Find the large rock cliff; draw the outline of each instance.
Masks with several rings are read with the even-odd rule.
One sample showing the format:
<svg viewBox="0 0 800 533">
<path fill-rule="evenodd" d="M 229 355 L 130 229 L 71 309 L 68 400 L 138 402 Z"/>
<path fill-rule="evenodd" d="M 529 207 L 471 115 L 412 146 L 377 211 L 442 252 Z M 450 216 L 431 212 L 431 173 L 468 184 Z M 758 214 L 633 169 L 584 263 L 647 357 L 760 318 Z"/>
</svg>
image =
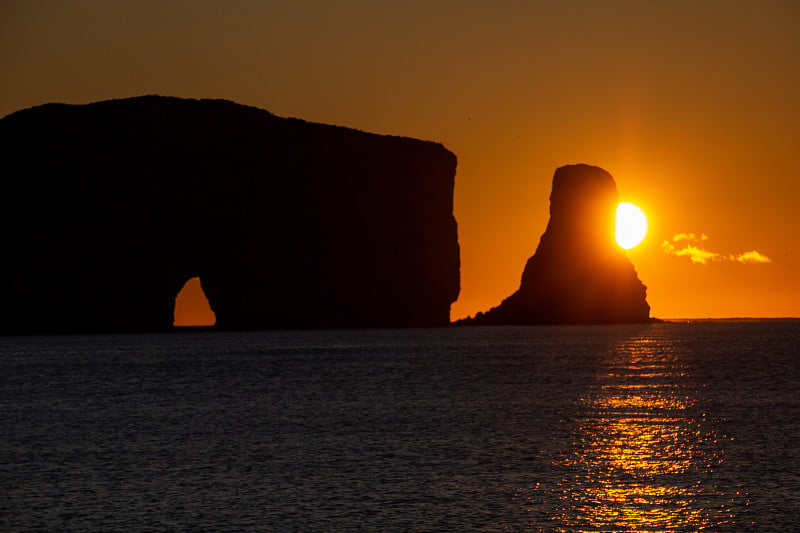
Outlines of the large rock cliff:
<svg viewBox="0 0 800 533">
<path fill-rule="evenodd" d="M 459 251 L 452 205 L 456 157 L 439 144 L 277 117 L 266 111 L 229 102 L 151 96 L 79 105 L 50 104 L 14 113 L 0 120 L 0 248 L 0 333 L 163 330 L 171 328 L 175 297 L 186 280 L 198 275 L 221 329 L 437 326 L 449 323 L 449 310 L 459 291 Z"/>
<path fill-rule="evenodd" d="M 615 212 L 618 201 L 616 185 L 611 175 L 600 168 L 587 165 L 571 165 L 556 169 L 550 199 L 550 219 L 536 251 L 526 264 L 518 290 L 493 309 L 460 322 L 466 324 L 589 324 L 645 322 L 649 320 L 649 306 L 646 301 L 646 288 L 638 278 L 631 262 L 615 242 L 614 234 Z"/>
</svg>

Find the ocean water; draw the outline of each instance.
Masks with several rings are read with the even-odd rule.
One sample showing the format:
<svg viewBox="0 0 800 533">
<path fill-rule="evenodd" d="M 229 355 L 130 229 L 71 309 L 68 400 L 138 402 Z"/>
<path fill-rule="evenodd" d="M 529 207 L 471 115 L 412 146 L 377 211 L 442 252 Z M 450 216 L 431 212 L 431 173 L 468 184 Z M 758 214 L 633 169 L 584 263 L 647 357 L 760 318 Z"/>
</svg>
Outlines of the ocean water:
<svg viewBox="0 0 800 533">
<path fill-rule="evenodd" d="M 0 531 L 710 531 L 729 532 L 797 530 L 800 500 L 800 321 L 686 323 L 585 327 L 498 327 L 410 330 L 216 333 L 208 332 L 143 335 L 0 338 Z"/>
</svg>

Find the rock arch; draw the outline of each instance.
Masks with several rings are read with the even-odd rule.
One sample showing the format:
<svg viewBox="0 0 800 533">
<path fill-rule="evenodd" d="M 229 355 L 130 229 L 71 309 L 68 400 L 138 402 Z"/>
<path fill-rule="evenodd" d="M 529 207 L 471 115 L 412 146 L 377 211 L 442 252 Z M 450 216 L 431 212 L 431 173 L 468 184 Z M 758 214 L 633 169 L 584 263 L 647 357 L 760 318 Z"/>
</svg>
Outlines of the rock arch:
<svg viewBox="0 0 800 533">
<path fill-rule="evenodd" d="M 199 276 L 221 329 L 436 326 L 448 324 L 450 306 L 459 292 L 459 250 L 452 204 L 456 157 L 439 144 L 277 117 L 263 110 L 218 100 L 194 100 L 149 96 L 77 106 L 50 104 L 13 113 L 0 120 L 0 160 L 3 164 L 0 216 L 0 243 L 6 260 L 0 262 L 0 333 L 171 330 L 175 296 L 189 277 Z"/>
</svg>

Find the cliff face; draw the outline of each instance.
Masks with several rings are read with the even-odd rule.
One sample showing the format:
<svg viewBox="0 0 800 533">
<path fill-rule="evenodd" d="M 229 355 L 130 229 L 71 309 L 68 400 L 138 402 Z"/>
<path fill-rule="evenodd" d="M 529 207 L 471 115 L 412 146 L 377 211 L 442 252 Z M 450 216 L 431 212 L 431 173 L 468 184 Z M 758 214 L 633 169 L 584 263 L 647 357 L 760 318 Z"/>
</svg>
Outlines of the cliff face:
<svg viewBox="0 0 800 533">
<path fill-rule="evenodd" d="M 615 210 L 618 202 L 616 185 L 611 175 L 602 169 L 586 165 L 571 165 L 558 168 L 554 176 L 550 201 L 550 219 L 534 255 L 528 261 L 523 272 L 519 289 L 497 307 L 461 322 L 475 324 L 592 324 L 645 322 L 649 320 L 649 306 L 646 301 L 646 288 L 638 278 L 631 262 L 615 244 L 614 231 Z"/>
<path fill-rule="evenodd" d="M 277 117 L 265 111 L 224 101 L 192 100 L 151 96 L 76 106 L 50 104 L 14 113 L 0 120 L 0 163 L 3 167 L 0 212 L 0 242 L 4 257 L 0 267 L 0 333 L 163 330 L 171 328 L 175 297 L 186 280 L 198 275 L 221 329 L 432 326 L 448 324 L 450 306 L 459 293 L 459 251 L 452 205 L 456 157 L 438 144 Z"/>
</svg>

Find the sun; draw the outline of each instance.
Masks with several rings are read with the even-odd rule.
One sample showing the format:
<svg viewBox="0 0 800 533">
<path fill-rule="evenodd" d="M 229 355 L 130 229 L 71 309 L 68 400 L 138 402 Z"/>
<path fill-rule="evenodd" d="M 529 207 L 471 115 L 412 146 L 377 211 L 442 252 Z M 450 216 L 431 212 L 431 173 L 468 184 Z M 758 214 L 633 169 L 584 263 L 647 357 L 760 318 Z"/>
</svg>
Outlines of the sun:
<svg viewBox="0 0 800 533">
<path fill-rule="evenodd" d="M 618 203 L 616 214 L 615 235 L 617 243 L 621 248 L 628 250 L 638 245 L 643 240 L 647 233 L 648 226 L 646 217 L 643 211 L 637 206 L 631 203 L 625 202 Z"/>
</svg>

